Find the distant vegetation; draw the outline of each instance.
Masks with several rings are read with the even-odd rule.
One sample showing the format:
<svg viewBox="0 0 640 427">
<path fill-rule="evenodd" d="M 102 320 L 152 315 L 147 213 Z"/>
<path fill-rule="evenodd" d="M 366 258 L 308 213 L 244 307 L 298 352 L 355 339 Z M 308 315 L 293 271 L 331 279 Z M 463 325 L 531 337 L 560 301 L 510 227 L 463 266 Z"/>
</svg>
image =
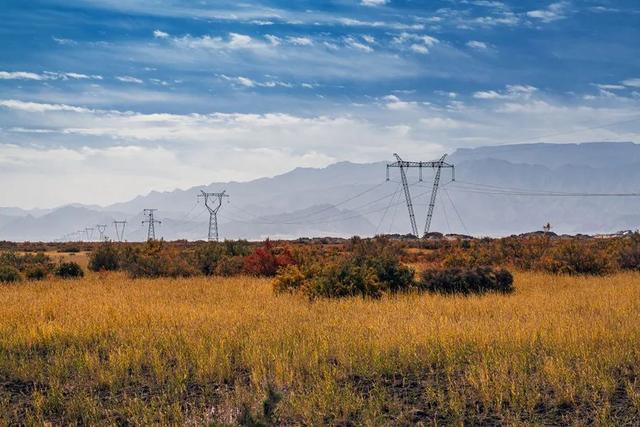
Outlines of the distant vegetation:
<svg viewBox="0 0 640 427">
<path fill-rule="evenodd" d="M 640 417 L 640 285 L 640 237 L 636 235 L 609 239 L 565 238 L 542 234 L 495 239 L 443 239 L 434 234 L 432 239 L 381 238 L 284 241 L 171 242 L 76 244 L 9 244 L 0 255 L 0 424 L 86 424 L 290 425 L 537 424 L 541 425 L 576 424 L 631 425 Z"/>
</svg>

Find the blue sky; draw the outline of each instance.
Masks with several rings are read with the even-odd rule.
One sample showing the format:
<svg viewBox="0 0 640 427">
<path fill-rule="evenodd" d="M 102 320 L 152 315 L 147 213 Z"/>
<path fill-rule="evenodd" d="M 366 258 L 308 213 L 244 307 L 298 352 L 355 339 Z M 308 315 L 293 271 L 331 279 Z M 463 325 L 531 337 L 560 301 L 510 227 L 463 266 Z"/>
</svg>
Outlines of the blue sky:
<svg viewBox="0 0 640 427">
<path fill-rule="evenodd" d="M 486 0 L 412 1 L 404 0 L 277 1 L 77 0 L 73 2 L 57 0 L 4 0 L 0 16 L 0 180 L 13 184 L 0 189 L 0 206 L 47 207 L 73 202 L 107 204 L 147 192 L 229 180 L 244 180 L 281 173 L 297 166 L 323 166 L 339 160 L 368 161 L 389 159 L 394 150 L 410 158 L 427 160 L 460 147 L 525 142 L 639 141 L 640 97 L 640 4 L 636 1 L 492 1 Z"/>
</svg>

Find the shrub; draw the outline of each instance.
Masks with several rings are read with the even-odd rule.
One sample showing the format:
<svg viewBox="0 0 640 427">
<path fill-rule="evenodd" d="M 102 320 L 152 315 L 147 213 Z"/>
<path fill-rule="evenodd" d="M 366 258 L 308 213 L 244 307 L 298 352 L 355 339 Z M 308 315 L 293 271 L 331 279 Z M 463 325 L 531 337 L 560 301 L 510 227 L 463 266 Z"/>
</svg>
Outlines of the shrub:
<svg viewBox="0 0 640 427">
<path fill-rule="evenodd" d="M 566 274 L 573 275 L 577 274 L 596 275 L 604 275 L 612 270 L 610 254 L 592 245 L 581 244 L 573 240 L 556 244 L 544 257 L 539 260 L 538 267 L 542 270 L 556 274 Z"/>
<path fill-rule="evenodd" d="M 205 275 L 212 275 L 216 274 L 216 270 L 219 262 L 224 257 L 226 252 L 223 244 L 216 242 L 207 242 L 196 247 L 195 258 L 198 270 Z"/>
<path fill-rule="evenodd" d="M 333 261 L 321 260 L 316 260 L 312 257 L 300 265 L 292 265 L 281 268 L 274 281 L 274 289 L 276 293 L 289 292 L 300 292 L 313 299 L 318 297 L 329 298 L 334 298 L 356 296 L 379 298 L 384 294 L 406 291 L 414 288 L 414 271 L 401 264 L 399 256 L 394 247 L 386 244 L 385 240 L 365 241 L 354 239 L 351 243 L 351 255 L 336 257 Z"/>
<path fill-rule="evenodd" d="M 508 293 L 513 291 L 513 278 L 510 272 L 505 269 L 494 269 L 490 267 L 476 267 L 467 269 L 461 268 L 427 269 L 423 272 L 420 283 L 420 288 L 427 291 L 432 292 L 448 294 L 477 294 L 489 292 L 495 292 Z"/>
<path fill-rule="evenodd" d="M 244 272 L 244 260 L 242 256 L 223 256 L 218 262 L 215 269 L 215 274 L 219 276 L 223 276 L 227 277 L 239 275 Z"/>
<path fill-rule="evenodd" d="M 307 279 L 305 275 L 297 265 L 289 265 L 281 268 L 278 272 L 273 283 L 275 293 L 282 293 L 287 292 L 292 293 L 301 289 L 305 286 Z"/>
<path fill-rule="evenodd" d="M 316 277 L 310 282 L 310 286 L 306 288 L 308 296 L 312 298 L 318 297 L 333 298 L 355 296 L 378 298 L 382 295 L 384 288 L 377 275 L 374 269 L 366 265 L 359 264 L 353 258 L 329 265 L 323 269 L 322 273 Z"/>
<path fill-rule="evenodd" d="M 91 253 L 88 266 L 91 271 L 113 271 L 118 270 L 120 262 L 119 259 L 119 252 L 113 243 L 109 242 L 103 242 L 98 247 L 98 248 Z"/>
<path fill-rule="evenodd" d="M 621 269 L 626 270 L 640 270 L 640 237 L 638 234 L 634 234 L 628 241 L 625 241 L 623 245 L 620 249 L 618 255 L 618 265 Z"/>
<path fill-rule="evenodd" d="M 192 261 L 188 259 L 187 255 L 170 246 L 165 245 L 163 241 L 148 241 L 142 249 L 136 248 L 130 248 L 125 250 L 122 257 L 124 269 L 128 272 L 131 277 L 136 278 L 149 277 L 147 278 L 162 277 L 188 277 L 198 274 L 197 269 L 192 265 Z"/>
<path fill-rule="evenodd" d="M 2 265 L 4 266 L 0 266 L 0 283 L 13 283 L 20 282 L 22 279 L 19 270 L 12 266 L 6 265 Z"/>
<path fill-rule="evenodd" d="M 21 255 L 14 252 L 6 252 L 0 254 L 0 265 L 5 265 L 13 267 L 22 272 L 26 271 L 34 265 L 42 265 L 48 267 L 51 265 L 51 258 L 41 252 L 36 254 L 28 253 Z"/>
<path fill-rule="evenodd" d="M 279 268 L 296 263 L 290 251 L 286 248 L 275 248 L 270 240 L 266 240 L 262 246 L 255 249 L 252 254 L 246 256 L 244 260 L 245 270 L 247 274 L 258 276 L 266 276 L 270 277 L 275 276 Z"/>
<path fill-rule="evenodd" d="M 42 280 L 46 278 L 48 274 L 48 269 L 44 266 L 40 265 L 37 265 L 33 266 L 27 270 L 26 275 L 27 279 L 32 280 Z"/>
<path fill-rule="evenodd" d="M 61 262 L 56 268 L 54 272 L 56 276 L 64 279 L 71 278 L 79 278 L 84 276 L 84 273 L 80 265 L 75 262 Z"/>
</svg>

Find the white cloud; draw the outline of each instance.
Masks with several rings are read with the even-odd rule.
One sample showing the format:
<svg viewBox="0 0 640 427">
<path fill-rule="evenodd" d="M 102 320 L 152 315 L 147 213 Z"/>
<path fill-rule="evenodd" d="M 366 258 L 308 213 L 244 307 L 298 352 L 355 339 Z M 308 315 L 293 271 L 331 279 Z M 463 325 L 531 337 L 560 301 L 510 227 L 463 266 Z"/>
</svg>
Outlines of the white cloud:
<svg viewBox="0 0 640 427">
<path fill-rule="evenodd" d="M 504 96 L 497 92 L 493 90 L 488 90 L 490 91 L 478 91 L 473 94 L 473 97 L 479 99 L 495 99 L 504 98 Z"/>
<path fill-rule="evenodd" d="M 313 45 L 313 41 L 310 38 L 306 37 L 297 37 L 291 36 L 287 38 L 287 39 L 290 43 L 299 46 L 309 46 Z"/>
<path fill-rule="evenodd" d="M 52 80 L 66 80 L 71 79 L 82 80 L 86 79 L 103 80 L 102 76 L 98 75 L 88 75 L 80 73 L 70 72 L 62 73 L 45 71 L 41 74 L 37 73 L 20 71 L 14 72 L 0 71 L 0 80 L 33 80 L 37 81 Z"/>
<path fill-rule="evenodd" d="M 399 35 L 392 38 L 392 43 L 399 45 L 404 46 L 413 51 L 420 54 L 425 54 L 429 53 L 429 48 L 440 42 L 434 37 L 426 35 L 421 35 L 405 32 L 403 32 Z"/>
<path fill-rule="evenodd" d="M 368 6 L 381 6 L 386 4 L 389 3 L 389 0 L 361 0 L 361 5 Z"/>
<path fill-rule="evenodd" d="M 594 129 L 592 125 L 627 120 L 637 115 L 640 98 L 606 98 L 588 105 L 567 106 L 551 100 L 545 95 L 544 101 L 535 96 L 537 89 L 527 85 L 512 85 L 493 92 L 498 99 L 488 104 L 459 104 L 446 108 L 401 99 L 398 95 L 389 95 L 359 109 L 361 116 L 346 115 L 305 117 L 278 113 L 256 114 L 193 114 L 144 113 L 93 109 L 65 104 L 28 102 L 19 100 L 0 100 L 0 115 L 6 123 L 9 118 L 12 127 L 1 130 L 14 144 L 0 143 L 0 181 L 17 184 L 0 188 L 3 203 L 23 206 L 33 203 L 30 194 L 38 190 L 43 205 L 54 205 L 67 202 L 104 203 L 120 201 L 151 190 L 166 190 L 217 181 L 244 180 L 277 174 L 299 166 L 323 166 L 338 160 L 371 161 L 386 159 L 393 151 L 402 151 L 408 157 L 432 158 L 458 147 L 505 143 L 568 131 L 568 135 L 554 137 L 554 142 L 577 142 L 591 140 L 638 140 L 640 133 L 625 126 Z M 211 169 L 210 161 L 213 157 L 224 167 Z M 37 144 L 45 138 L 56 142 L 55 146 Z M 68 171 L 73 171 L 74 180 L 68 180 Z M 94 192 L 96 187 L 104 188 L 101 192 Z M 437 141 L 448 141 L 444 147 Z M 386 108 L 383 113 L 376 106 Z"/>
<path fill-rule="evenodd" d="M 368 35 L 363 35 L 361 36 L 364 41 L 370 44 L 376 43 L 375 42 L 375 37 Z"/>
<path fill-rule="evenodd" d="M 129 76 L 116 76 L 116 78 L 117 80 L 122 82 L 131 83 L 141 84 L 144 82 L 140 79 L 135 77 Z"/>
<path fill-rule="evenodd" d="M 0 79 L 6 79 L 4 80 L 13 79 L 36 80 L 45 80 L 48 78 L 39 74 L 28 72 L 12 72 L 0 71 Z"/>
<path fill-rule="evenodd" d="M 599 89 L 606 90 L 620 90 L 625 89 L 625 86 L 624 85 L 614 84 L 595 84 L 593 85 L 599 88 Z"/>
<path fill-rule="evenodd" d="M 70 39 L 53 37 L 53 40 L 57 43 L 61 45 L 76 45 L 79 44 L 75 41 Z"/>
<path fill-rule="evenodd" d="M 523 99 L 527 99 L 532 96 L 532 94 L 538 90 L 536 87 L 528 85 L 507 85 L 505 91 L 499 92 L 494 90 L 482 91 L 475 92 L 473 95 L 474 98 L 479 99 L 515 99 L 519 98 Z"/>
<path fill-rule="evenodd" d="M 153 34 L 154 38 L 158 38 L 162 39 L 170 37 L 168 36 L 170 35 L 166 32 L 157 29 L 153 31 Z"/>
<path fill-rule="evenodd" d="M 488 47 L 486 43 L 479 41 L 473 40 L 466 43 L 467 46 L 474 49 L 487 49 Z"/>
<path fill-rule="evenodd" d="M 53 104 L 30 102 L 8 99 L 10 100 L 0 100 L 0 107 L 4 107 L 9 109 L 37 113 L 55 111 L 64 111 L 80 113 L 92 113 L 94 110 L 81 107 L 73 106 L 62 104 Z"/>
<path fill-rule="evenodd" d="M 565 0 L 560 2 L 554 3 L 547 7 L 549 8 L 530 11 L 529 10 L 526 14 L 528 17 L 538 19 L 545 23 L 547 23 L 566 18 L 566 13 L 569 5 Z"/>
<path fill-rule="evenodd" d="M 356 49 L 366 52 L 373 52 L 374 49 L 369 46 L 358 41 L 352 37 L 347 37 L 343 40 L 345 40 L 345 44 L 350 47 Z"/>
<path fill-rule="evenodd" d="M 274 35 L 267 34 L 265 37 L 273 46 L 276 46 L 280 44 L 282 39 Z"/>
<path fill-rule="evenodd" d="M 181 37 L 177 37 L 173 38 L 173 43 L 180 48 L 219 50 L 246 50 L 261 51 L 270 48 L 280 43 L 273 43 L 278 38 L 272 38 L 266 37 L 269 43 L 260 40 L 254 39 L 250 36 L 238 33 L 229 33 L 227 38 L 217 37 L 206 35 L 199 37 L 195 37 L 188 35 Z"/>
<path fill-rule="evenodd" d="M 640 88 L 640 78 L 630 78 L 632 79 L 627 79 L 623 81 L 622 80 L 622 84 L 629 87 Z"/>
<path fill-rule="evenodd" d="M 383 28 L 387 28 L 395 30 L 422 30 L 426 27 L 424 25 L 419 23 L 413 24 L 409 24 L 398 22 L 376 21 L 364 21 L 356 19 L 351 18 L 347 18 L 341 17 L 335 21 L 346 26 L 360 27 Z"/>
<path fill-rule="evenodd" d="M 408 110 L 418 105 L 414 102 L 404 101 L 395 95 L 387 95 L 381 99 L 385 102 L 385 107 L 390 110 Z"/>
</svg>

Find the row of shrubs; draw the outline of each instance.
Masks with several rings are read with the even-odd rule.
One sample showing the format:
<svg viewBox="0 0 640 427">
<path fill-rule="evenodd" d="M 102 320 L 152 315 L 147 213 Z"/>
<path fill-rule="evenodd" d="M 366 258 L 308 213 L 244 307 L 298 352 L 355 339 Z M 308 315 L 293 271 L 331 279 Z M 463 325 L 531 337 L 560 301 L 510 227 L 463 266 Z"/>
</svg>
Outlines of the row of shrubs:
<svg viewBox="0 0 640 427">
<path fill-rule="evenodd" d="M 423 272 L 419 280 L 415 280 L 415 270 L 402 264 L 396 247 L 383 239 L 363 241 L 357 239 L 353 241 L 351 251 L 332 260 L 306 258 L 302 263 L 285 266 L 278 273 L 274 281 L 274 288 L 277 293 L 300 293 L 311 299 L 322 298 L 335 298 L 355 296 L 378 298 L 384 295 L 406 292 L 426 291 L 436 293 L 450 294 L 455 293 L 466 294 L 492 292 L 508 293 L 513 291 L 513 277 L 507 270 L 488 267 L 429 269 Z"/>
<path fill-rule="evenodd" d="M 603 275 L 626 270 L 640 270 L 640 235 L 635 234 L 629 237 L 609 239 L 576 238 L 566 239 L 558 239 L 547 236 L 513 237 L 498 239 L 484 239 L 469 241 L 446 242 L 421 259 L 414 260 L 432 263 L 439 263 L 448 268 L 464 268 L 482 266 L 509 266 L 522 270 L 542 271 L 557 274 L 582 275 Z"/>
<path fill-rule="evenodd" d="M 26 278 L 28 280 L 42 280 L 46 278 L 50 275 L 64 279 L 75 278 L 85 276 L 81 266 L 74 262 L 61 262 L 55 265 L 48 256 L 43 253 L 33 254 L 18 254 L 14 252 L 5 252 L 0 255 L 0 283 L 15 283 L 20 282 Z"/>
<path fill-rule="evenodd" d="M 124 270 L 133 278 L 174 277 L 188 277 L 197 275 L 214 276 L 233 276 L 243 274 L 258 276 L 275 276 L 279 268 L 297 262 L 288 248 L 278 247 L 268 240 L 260 246 L 252 248 L 247 241 L 208 242 L 200 244 L 190 249 L 181 249 L 161 241 L 150 241 L 143 245 L 118 245 L 108 242 L 102 244 L 90 254 L 89 267 L 92 271 L 111 271 Z"/>
<path fill-rule="evenodd" d="M 482 267 L 469 270 L 460 268 L 428 270 L 416 281 L 414 270 L 403 264 L 400 257 L 402 250 L 399 245 L 386 239 L 352 240 L 343 247 L 335 247 L 328 250 L 322 247 L 306 248 L 293 251 L 289 248 L 276 246 L 269 240 L 258 246 L 242 241 L 210 242 L 198 244 L 188 249 L 179 248 L 161 241 L 151 241 L 144 245 L 118 245 L 105 242 L 90 255 L 89 268 L 94 271 L 124 270 L 133 278 L 208 276 L 232 276 L 242 274 L 256 276 L 275 277 L 274 288 L 276 292 L 301 293 L 312 299 L 357 296 L 378 298 L 385 294 L 416 291 L 454 293 L 511 292 L 513 279 L 508 271 Z"/>
</svg>

